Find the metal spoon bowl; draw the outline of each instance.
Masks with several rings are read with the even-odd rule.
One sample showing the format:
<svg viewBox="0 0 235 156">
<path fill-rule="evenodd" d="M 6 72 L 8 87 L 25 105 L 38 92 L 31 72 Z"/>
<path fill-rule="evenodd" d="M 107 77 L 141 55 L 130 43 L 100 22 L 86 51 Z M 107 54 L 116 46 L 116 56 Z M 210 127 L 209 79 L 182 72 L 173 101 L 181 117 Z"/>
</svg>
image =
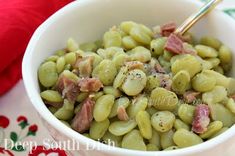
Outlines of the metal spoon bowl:
<svg viewBox="0 0 235 156">
<path fill-rule="evenodd" d="M 208 13 L 216 7 L 219 3 L 223 1 L 224 0 L 211 0 L 202 7 L 196 12 L 189 17 L 176 29 L 175 33 L 181 35 L 182 35 L 186 32 L 198 21 Z"/>
</svg>

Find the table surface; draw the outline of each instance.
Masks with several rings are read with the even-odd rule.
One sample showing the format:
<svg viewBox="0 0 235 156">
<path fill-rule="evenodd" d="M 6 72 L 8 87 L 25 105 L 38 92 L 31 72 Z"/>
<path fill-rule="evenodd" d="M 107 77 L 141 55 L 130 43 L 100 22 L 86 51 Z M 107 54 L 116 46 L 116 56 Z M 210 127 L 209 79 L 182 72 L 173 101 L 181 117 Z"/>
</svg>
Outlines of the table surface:
<svg viewBox="0 0 235 156">
<path fill-rule="evenodd" d="M 63 151 L 55 149 L 54 150 L 50 149 L 53 144 L 53 140 L 46 129 L 45 129 L 37 115 L 36 111 L 30 102 L 27 96 L 22 80 L 13 88 L 13 89 L 6 94 L 0 98 L 0 126 L 5 128 L 0 128 L 0 155 L 21 156 L 25 156 L 29 155 L 28 149 L 37 144 L 38 148 L 32 152 L 39 153 L 34 155 L 35 156 L 39 155 L 42 156 L 59 156 L 66 155 Z M 235 19 L 235 0 L 225 0 L 218 8 L 222 10 L 233 18 Z M 23 146 L 14 144 L 17 140 L 21 140 L 18 142 L 22 143 L 31 141 L 32 145 L 27 145 Z M 4 150 L 5 144 L 13 148 L 10 150 Z M 50 143 L 51 146 L 46 146 L 45 142 Z M 233 150 L 230 155 L 229 153 L 227 156 L 233 156 Z M 43 146 L 49 150 L 41 149 Z M 205 2 L 206 0 L 200 0 Z M 235 147 L 235 141 L 233 146 Z M 25 147 L 26 149 L 21 148 Z"/>
</svg>

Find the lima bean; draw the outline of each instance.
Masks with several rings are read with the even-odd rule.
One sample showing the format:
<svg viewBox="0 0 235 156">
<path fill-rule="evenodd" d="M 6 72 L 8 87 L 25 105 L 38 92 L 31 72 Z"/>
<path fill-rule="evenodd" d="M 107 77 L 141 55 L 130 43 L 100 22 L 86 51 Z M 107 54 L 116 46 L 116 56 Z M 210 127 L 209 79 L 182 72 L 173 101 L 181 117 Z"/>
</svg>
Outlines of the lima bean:
<svg viewBox="0 0 235 156">
<path fill-rule="evenodd" d="M 165 132 L 160 135 L 161 141 L 161 145 L 162 149 L 166 149 L 167 148 L 175 145 L 174 140 L 173 142 L 174 131 L 172 130 L 168 130 L 170 131 Z"/>
<path fill-rule="evenodd" d="M 149 112 L 143 111 L 139 111 L 136 116 L 136 121 L 138 125 L 140 132 L 143 137 L 143 138 L 148 139 L 150 139 L 152 136 L 152 129 L 151 125 L 150 116 L 148 113 Z"/>
<path fill-rule="evenodd" d="M 106 143 L 113 142 L 114 144 L 114 146 L 119 147 L 121 147 L 122 136 L 116 136 L 111 133 L 108 131 L 107 131 L 102 138 L 102 141 L 103 139 Z"/>
<path fill-rule="evenodd" d="M 67 41 L 67 49 L 69 52 L 73 52 L 79 49 L 77 48 L 79 47 L 75 40 L 73 38 L 69 38 Z"/>
<path fill-rule="evenodd" d="M 107 119 L 111 111 L 112 107 L 113 106 L 115 97 L 112 95 L 104 95 L 98 98 L 94 107 L 93 113 L 94 119 L 98 122 L 105 121 L 103 120 Z"/>
<path fill-rule="evenodd" d="M 150 144 L 154 144 L 155 145 L 160 149 L 161 149 L 160 138 L 160 136 L 158 132 L 154 129 L 152 129 L 152 138 L 151 138 L 148 140 Z"/>
<path fill-rule="evenodd" d="M 181 148 L 186 147 L 187 147 L 199 144 L 203 142 L 203 140 L 197 135 L 192 132 L 189 131 L 184 129 L 180 129 L 176 131 L 173 137 L 174 142 L 177 146 Z"/>
<path fill-rule="evenodd" d="M 182 70 L 186 70 L 190 75 L 190 77 L 192 77 L 196 74 L 201 71 L 202 67 L 202 66 L 199 60 L 195 57 L 191 55 L 186 55 L 183 57 L 178 59 L 172 64 L 171 69 L 173 74 L 175 74 L 180 71 Z"/>
<path fill-rule="evenodd" d="M 148 104 L 148 98 L 144 96 L 140 96 L 136 98 L 135 98 L 129 106 L 128 108 L 127 106 L 127 113 L 130 118 L 134 118 L 139 111 L 143 111 L 147 108 Z"/>
<path fill-rule="evenodd" d="M 192 80 L 192 85 L 193 89 L 199 92 L 205 92 L 210 91 L 215 87 L 216 83 L 216 79 L 213 77 L 209 75 L 201 73 L 197 74 Z"/>
<path fill-rule="evenodd" d="M 192 124 L 193 119 L 195 110 L 195 106 L 190 105 L 186 104 L 181 104 L 179 107 L 178 111 L 178 115 L 182 121 L 186 123 L 187 124 Z"/>
<path fill-rule="evenodd" d="M 98 47 L 97 46 L 95 43 L 91 42 L 89 43 L 84 43 L 79 45 L 79 49 L 83 50 L 84 51 L 92 51 L 92 52 L 96 51 Z"/>
<path fill-rule="evenodd" d="M 124 81 L 122 85 L 122 89 L 127 95 L 132 96 L 138 95 L 138 94 L 142 92 L 142 91 L 145 87 L 147 82 L 147 78 L 145 73 L 142 70 L 136 69 L 129 71 L 128 73 L 125 80 Z"/>
<path fill-rule="evenodd" d="M 113 106 L 111 111 L 109 115 L 109 118 L 112 118 L 116 116 L 117 115 L 117 111 L 120 106 L 124 106 L 122 107 L 127 108 L 129 106 L 130 102 L 130 100 L 126 97 L 121 97 L 117 99 L 116 99 Z"/>
<path fill-rule="evenodd" d="M 141 26 L 137 25 L 135 25 L 134 27 L 133 25 L 133 29 L 132 27 L 130 31 L 130 36 L 136 41 L 142 44 L 146 45 L 150 44 L 151 40 L 151 36 L 144 31 Z"/>
<path fill-rule="evenodd" d="M 174 123 L 174 127 L 177 131 L 178 130 L 182 128 L 187 130 L 191 130 L 190 129 L 189 125 L 185 123 L 181 120 L 180 119 L 176 119 Z"/>
<path fill-rule="evenodd" d="M 134 61 L 139 61 L 144 63 L 150 61 L 151 59 L 151 54 L 149 50 L 144 47 L 140 46 L 138 46 L 133 49 L 127 52 L 127 53 L 133 62 Z"/>
<path fill-rule="evenodd" d="M 50 87 L 54 85 L 55 85 L 56 82 L 58 78 L 58 75 L 56 69 L 56 63 L 49 61 L 50 62 L 43 63 L 39 68 L 38 73 L 38 77 L 41 84 L 45 87 Z"/>
<path fill-rule="evenodd" d="M 129 132 L 134 129 L 137 125 L 136 121 L 134 120 L 130 120 L 128 121 L 115 121 L 110 124 L 109 128 L 109 132 L 116 136 L 121 136 L 128 133 Z"/>
<path fill-rule="evenodd" d="M 97 140 L 102 138 L 108 129 L 109 125 L 110 125 L 110 121 L 108 119 L 104 119 L 106 120 L 99 122 L 93 121 L 89 130 L 89 134 L 92 139 Z"/>
<path fill-rule="evenodd" d="M 220 46 L 221 48 L 222 43 L 217 39 L 211 36 L 205 36 L 201 38 L 200 43 L 207 46 L 212 47 L 217 50 L 219 50 Z"/>
<path fill-rule="evenodd" d="M 111 30 L 107 32 L 106 32 L 103 37 L 103 41 L 104 45 L 105 48 L 114 47 L 121 47 L 122 43 L 122 38 L 120 33 L 116 31 Z"/>
<path fill-rule="evenodd" d="M 201 138 L 203 139 L 207 139 L 211 137 L 215 134 L 222 129 L 223 125 L 224 124 L 220 121 L 215 121 L 211 122 L 208 126 L 207 131 L 201 134 L 200 135 Z"/>
<path fill-rule="evenodd" d="M 153 115 L 152 115 L 151 119 L 151 123 L 154 129 L 158 131 L 159 132 L 166 132 L 168 131 L 173 127 L 175 119 L 175 115 L 172 113 L 168 111 L 160 111 L 158 112 Z"/>
<path fill-rule="evenodd" d="M 229 98 L 225 106 L 228 108 L 226 109 L 228 109 L 233 113 L 235 114 L 235 103 L 233 99 L 231 98 Z"/>
<path fill-rule="evenodd" d="M 151 41 L 150 45 L 151 51 L 153 56 L 158 56 L 162 54 L 163 54 L 164 50 L 165 42 L 166 44 L 167 38 L 165 37 L 160 37 L 162 38 L 158 38 L 156 39 Z"/>
<path fill-rule="evenodd" d="M 138 130 L 133 130 L 127 134 L 123 137 L 122 144 L 122 148 L 124 148 L 138 150 L 146 151 L 146 146 L 144 142 L 143 138 Z"/>
<path fill-rule="evenodd" d="M 63 102 L 63 101 L 62 97 L 58 91 L 51 90 L 48 90 L 41 92 L 40 95 L 43 99 L 49 102 L 55 103 L 59 103 Z"/>
<path fill-rule="evenodd" d="M 208 104 L 213 103 L 211 104 L 221 102 L 223 100 L 227 97 L 227 92 L 225 88 L 221 86 L 215 86 L 214 89 L 208 92 L 203 93 L 202 96 L 202 101 Z"/>
<path fill-rule="evenodd" d="M 147 151 L 159 151 L 159 149 L 156 145 L 152 144 L 147 144 L 146 147 Z"/>
<path fill-rule="evenodd" d="M 177 95 L 173 92 L 167 90 L 163 88 L 158 87 L 153 90 L 152 91 L 150 97 L 151 103 L 156 109 L 161 110 L 172 110 L 176 108 L 178 101 Z"/>
<path fill-rule="evenodd" d="M 63 71 L 66 64 L 65 58 L 63 57 L 59 57 L 56 63 L 57 72 L 60 73 Z"/>
<path fill-rule="evenodd" d="M 62 120 L 69 120 L 73 117 L 74 113 L 74 104 L 70 103 L 69 101 L 65 99 L 64 101 L 64 105 L 54 113 L 54 116 L 59 119 Z"/>
<path fill-rule="evenodd" d="M 113 82 L 117 73 L 117 70 L 113 62 L 110 60 L 104 59 L 106 60 L 101 61 L 99 65 L 93 70 L 92 75 L 94 77 L 98 77 L 103 84 L 106 85 L 112 85 Z"/>
<path fill-rule="evenodd" d="M 213 48 L 208 46 L 202 45 L 197 45 L 196 47 L 195 45 L 195 49 L 197 50 L 199 56 L 203 58 L 210 58 L 217 57 L 218 56 L 218 52 Z"/>
<path fill-rule="evenodd" d="M 117 98 L 121 96 L 121 94 L 120 90 L 116 89 L 112 86 L 105 86 L 103 89 L 104 93 L 107 94 L 113 95 L 116 99 Z"/>
<path fill-rule="evenodd" d="M 232 126 L 235 122 L 235 115 L 221 104 L 209 104 L 210 111 L 211 117 L 214 121 L 221 121 L 223 124 L 223 126 L 228 127 Z"/>
<path fill-rule="evenodd" d="M 127 49 L 127 50 L 135 48 L 137 45 L 138 47 L 138 43 L 130 36 L 126 36 L 122 38 L 122 43 L 125 49 Z"/>
<path fill-rule="evenodd" d="M 190 76 L 188 72 L 183 70 L 179 71 L 173 78 L 172 89 L 174 89 L 172 90 L 179 94 L 184 94 L 187 89 L 189 88 L 190 82 Z"/>
</svg>

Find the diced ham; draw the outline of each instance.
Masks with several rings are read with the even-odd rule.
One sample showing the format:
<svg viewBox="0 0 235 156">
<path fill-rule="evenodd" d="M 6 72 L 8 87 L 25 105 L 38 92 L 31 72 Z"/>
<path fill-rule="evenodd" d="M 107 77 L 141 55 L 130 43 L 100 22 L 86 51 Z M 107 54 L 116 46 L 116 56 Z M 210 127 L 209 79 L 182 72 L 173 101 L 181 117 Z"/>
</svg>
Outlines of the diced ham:
<svg viewBox="0 0 235 156">
<path fill-rule="evenodd" d="M 74 80 L 68 78 L 64 75 L 62 73 L 62 76 L 61 74 L 57 83 L 56 88 L 62 95 L 62 97 L 68 99 L 69 102 L 74 103 L 79 92 L 79 88 L 77 82 Z"/>
<path fill-rule="evenodd" d="M 160 79 L 160 87 L 162 87 L 168 90 L 171 90 L 172 85 L 172 81 L 170 75 L 168 74 L 158 74 Z"/>
<path fill-rule="evenodd" d="M 232 95 L 229 97 L 235 100 L 235 94 L 233 95 Z"/>
<path fill-rule="evenodd" d="M 206 130 L 207 132 L 207 128 L 210 122 L 209 113 L 210 115 L 210 110 L 208 106 L 209 105 L 204 104 L 200 104 L 196 106 L 194 117 L 192 125 L 192 131 L 194 131 L 196 133 L 201 134 L 205 132 Z"/>
<path fill-rule="evenodd" d="M 117 110 L 117 115 L 119 120 L 124 121 L 130 120 L 129 119 L 129 117 L 127 113 L 125 108 L 123 106 L 119 106 Z"/>
<path fill-rule="evenodd" d="M 84 78 L 80 80 L 78 86 L 79 84 L 80 90 L 80 91 L 85 92 L 96 92 L 100 90 L 103 86 L 102 82 L 97 78 Z"/>
<path fill-rule="evenodd" d="M 78 69 L 79 73 L 80 76 L 83 77 L 89 77 L 91 75 L 93 62 L 94 60 L 95 59 L 91 56 L 81 57 L 83 56 L 78 55 L 77 58 L 76 63 L 75 61 L 74 68 L 77 69 Z"/>
<path fill-rule="evenodd" d="M 166 72 L 164 68 L 160 65 L 161 64 L 157 62 L 155 65 L 155 69 L 157 73 L 161 73 L 165 74 Z"/>
<path fill-rule="evenodd" d="M 172 33 L 168 38 L 166 43 L 164 49 L 168 51 L 176 54 L 180 54 L 183 53 L 183 42 L 176 34 Z"/>
<path fill-rule="evenodd" d="M 200 92 L 188 91 L 184 93 L 183 96 L 184 99 L 186 103 L 191 103 L 196 100 L 196 98 L 199 94 L 200 96 Z"/>
<path fill-rule="evenodd" d="M 129 62 L 126 62 L 125 64 L 129 70 L 138 69 L 143 69 L 144 68 L 144 64 L 142 62 L 138 61 L 133 61 Z"/>
<path fill-rule="evenodd" d="M 172 34 L 176 29 L 176 23 L 172 22 L 168 22 L 170 23 L 167 23 L 163 25 L 160 27 L 160 31 L 161 35 L 167 37 L 171 35 L 169 34 Z"/>
<path fill-rule="evenodd" d="M 92 121 L 93 119 L 93 110 L 95 102 L 96 101 L 93 101 L 89 96 L 82 104 L 82 106 L 79 112 L 77 113 L 72 121 L 71 127 L 75 130 L 80 133 L 82 133 L 89 129 Z"/>
</svg>

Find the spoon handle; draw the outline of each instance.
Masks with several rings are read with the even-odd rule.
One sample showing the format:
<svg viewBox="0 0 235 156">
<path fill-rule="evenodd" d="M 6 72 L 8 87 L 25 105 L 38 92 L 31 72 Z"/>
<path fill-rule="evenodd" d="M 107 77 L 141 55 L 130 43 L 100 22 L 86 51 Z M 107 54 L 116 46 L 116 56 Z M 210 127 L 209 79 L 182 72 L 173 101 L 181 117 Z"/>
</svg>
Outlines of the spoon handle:
<svg viewBox="0 0 235 156">
<path fill-rule="evenodd" d="M 216 5 L 217 5 L 221 2 L 223 1 L 221 0 L 212 0 L 207 3 L 201 8 L 200 9 L 200 10 L 193 14 L 188 18 L 176 29 L 175 33 L 178 34 L 182 35 L 186 32 L 199 20 L 205 15 L 213 9 L 214 9 Z"/>
</svg>

